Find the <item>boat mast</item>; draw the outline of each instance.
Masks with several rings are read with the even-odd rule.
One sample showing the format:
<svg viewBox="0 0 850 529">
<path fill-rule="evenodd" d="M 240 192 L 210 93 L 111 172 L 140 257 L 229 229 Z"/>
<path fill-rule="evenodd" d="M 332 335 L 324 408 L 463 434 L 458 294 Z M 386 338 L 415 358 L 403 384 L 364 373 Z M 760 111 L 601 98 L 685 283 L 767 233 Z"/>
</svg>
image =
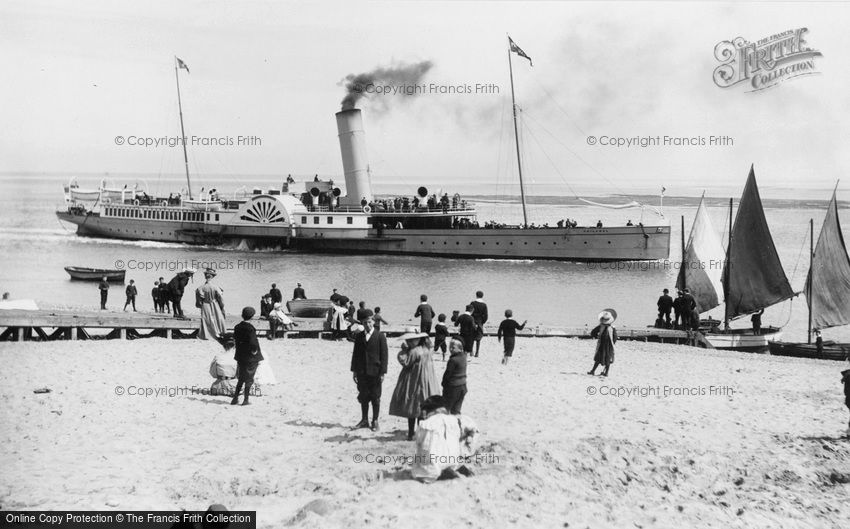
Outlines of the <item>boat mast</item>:
<svg viewBox="0 0 850 529">
<path fill-rule="evenodd" d="M 729 294 L 730 286 L 732 261 L 731 260 L 733 221 L 732 215 L 733 209 L 733 199 L 730 197 L 729 204 L 729 225 L 728 242 L 726 256 L 726 260 L 723 277 L 724 303 L 724 329 L 729 330 L 730 312 L 730 303 Z"/>
<path fill-rule="evenodd" d="M 181 129 L 181 141 L 183 148 L 186 177 L 187 183 L 188 198 L 192 200 L 192 195 L 191 184 L 189 174 L 188 158 L 187 154 L 186 139 L 184 128 L 182 109 L 182 105 L 179 86 L 179 76 L 178 72 L 179 68 L 179 60 L 175 55 L 175 75 L 177 87 L 178 105 Z"/>
<path fill-rule="evenodd" d="M 812 344 L 812 306 L 811 308 L 812 300 L 812 290 L 814 275 L 813 262 L 814 252 L 813 229 L 813 219 L 810 219 L 810 258 L 809 279 L 807 283 L 807 290 L 806 294 L 807 298 L 808 316 L 808 344 Z"/>
<path fill-rule="evenodd" d="M 682 254 L 682 258 L 681 260 L 683 268 L 687 266 L 685 262 L 686 253 L 685 238 L 685 224 L 684 217 L 682 214 L 681 219 L 681 236 Z M 682 280 L 681 287 L 683 291 L 686 287 L 686 273 L 684 269 L 681 274 Z"/>
<path fill-rule="evenodd" d="M 528 227 L 526 208 L 522 171 L 522 165 L 518 135 L 517 114 L 517 106 L 515 101 L 514 86 L 511 55 L 510 37 L 508 37 L 508 51 L 509 67 L 511 91 L 514 127 L 517 159 L 518 163 L 518 170 L 524 223 L 524 227 Z"/>
</svg>

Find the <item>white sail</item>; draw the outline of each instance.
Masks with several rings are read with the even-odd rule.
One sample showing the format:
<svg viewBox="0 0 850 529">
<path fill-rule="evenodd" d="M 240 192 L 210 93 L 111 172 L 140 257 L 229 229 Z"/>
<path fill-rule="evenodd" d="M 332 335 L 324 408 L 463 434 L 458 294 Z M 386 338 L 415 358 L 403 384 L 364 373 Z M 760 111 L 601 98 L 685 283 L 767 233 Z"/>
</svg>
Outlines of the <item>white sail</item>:
<svg viewBox="0 0 850 529">
<path fill-rule="evenodd" d="M 677 289 L 689 288 L 697 303 L 697 311 L 703 313 L 719 305 L 721 301 L 723 263 L 726 255 L 717 233 L 713 228 L 707 209 L 702 198 L 695 216 L 691 232 L 687 243 L 677 281 Z"/>
</svg>

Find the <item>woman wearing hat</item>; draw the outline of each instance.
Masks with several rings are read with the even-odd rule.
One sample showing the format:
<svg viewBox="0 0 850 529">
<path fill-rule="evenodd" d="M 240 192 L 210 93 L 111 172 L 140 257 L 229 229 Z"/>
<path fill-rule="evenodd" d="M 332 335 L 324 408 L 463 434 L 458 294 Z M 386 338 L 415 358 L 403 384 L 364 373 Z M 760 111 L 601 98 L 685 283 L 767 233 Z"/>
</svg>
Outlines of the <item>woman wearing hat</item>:
<svg viewBox="0 0 850 529">
<path fill-rule="evenodd" d="M 594 359 L 594 367 L 587 373 L 590 375 L 595 375 L 595 370 L 601 365 L 605 366 L 601 376 L 608 376 L 610 365 L 614 360 L 614 345 L 617 340 L 617 334 L 613 324 L 616 318 L 616 311 L 613 309 L 605 309 L 599 315 L 599 320 L 600 324 L 591 331 L 591 337 L 598 339 Z"/>
<path fill-rule="evenodd" d="M 416 420 L 420 415 L 422 403 L 431 396 L 441 394 L 441 389 L 432 362 L 431 344 L 427 333 L 421 332 L 416 328 L 410 327 L 402 337 L 402 348 L 397 357 L 402 367 L 390 404 L 389 413 L 395 416 L 408 418 L 408 440 L 412 440 L 414 435 Z"/>
<path fill-rule="evenodd" d="M 201 339 L 215 339 L 226 330 L 225 316 L 223 300 L 223 294 L 221 288 L 211 283 L 212 279 L 216 276 L 216 270 L 208 268 L 204 271 L 205 283 L 196 289 L 196 307 L 200 309 L 201 313 L 201 324 L 198 337 Z"/>
</svg>

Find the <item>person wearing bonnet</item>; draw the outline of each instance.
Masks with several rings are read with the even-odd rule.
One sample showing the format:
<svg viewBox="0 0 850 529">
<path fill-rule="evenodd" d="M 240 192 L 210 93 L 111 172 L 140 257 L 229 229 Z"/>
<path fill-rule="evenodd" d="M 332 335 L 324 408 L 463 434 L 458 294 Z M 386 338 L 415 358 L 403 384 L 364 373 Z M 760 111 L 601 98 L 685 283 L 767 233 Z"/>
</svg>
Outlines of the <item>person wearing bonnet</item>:
<svg viewBox="0 0 850 529">
<path fill-rule="evenodd" d="M 617 340 L 617 333 L 613 325 L 617 315 L 615 310 L 610 308 L 602 311 L 598 316 L 600 324 L 591 331 L 591 338 L 597 339 L 594 360 L 594 367 L 587 373 L 590 375 L 595 375 L 595 371 L 601 365 L 605 366 L 601 375 L 608 377 L 610 366 L 614 361 L 614 345 Z"/>
<path fill-rule="evenodd" d="M 403 342 L 397 358 L 402 367 L 390 402 L 389 415 L 408 418 L 408 440 L 413 440 L 414 436 L 416 420 L 420 417 L 422 403 L 431 396 L 440 394 L 441 390 L 434 368 L 432 359 L 431 344 L 427 333 L 415 327 L 411 327 L 400 337 Z"/>
<path fill-rule="evenodd" d="M 415 435 L 416 451 L 411 470 L 412 477 L 423 483 L 432 483 L 439 479 L 449 479 L 458 477 L 458 475 L 471 476 L 473 471 L 464 465 L 468 458 L 474 454 L 478 440 L 478 428 L 472 419 L 463 415 L 448 415 L 443 397 L 439 395 L 434 395 L 425 400 L 421 406 L 421 415 L 419 425 Z"/>
<path fill-rule="evenodd" d="M 201 311 L 201 318 L 198 338 L 207 340 L 216 338 L 225 332 L 226 328 L 225 313 L 223 298 L 223 292 L 221 288 L 213 284 L 212 280 L 217 274 L 214 269 L 208 268 L 204 271 L 205 283 L 196 289 L 196 307 Z"/>
</svg>

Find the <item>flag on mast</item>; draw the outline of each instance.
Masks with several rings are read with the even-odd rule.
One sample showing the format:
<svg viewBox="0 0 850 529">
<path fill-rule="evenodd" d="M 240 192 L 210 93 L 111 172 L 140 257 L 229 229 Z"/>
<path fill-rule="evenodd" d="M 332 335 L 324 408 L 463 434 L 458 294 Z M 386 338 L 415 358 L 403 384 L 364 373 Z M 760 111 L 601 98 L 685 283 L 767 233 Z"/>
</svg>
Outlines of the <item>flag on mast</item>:
<svg viewBox="0 0 850 529">
<path fill-rule="evenodd" d="M 529 60 L 531 66 L 533 67 L 533 63 L 531 58 L 518 46 L 516 44 L 509 36 L 510 51 L 515 53 L 520 56 Z"/>
<path fill-rule="evenodd" d="M 177 60 L 177 65 L 178 69 L 186 69 L 188 74 L 189 73 L 190 73 L 188 66 L 179 58 L 175 56 L 176 62 Z"/>
</svg>

